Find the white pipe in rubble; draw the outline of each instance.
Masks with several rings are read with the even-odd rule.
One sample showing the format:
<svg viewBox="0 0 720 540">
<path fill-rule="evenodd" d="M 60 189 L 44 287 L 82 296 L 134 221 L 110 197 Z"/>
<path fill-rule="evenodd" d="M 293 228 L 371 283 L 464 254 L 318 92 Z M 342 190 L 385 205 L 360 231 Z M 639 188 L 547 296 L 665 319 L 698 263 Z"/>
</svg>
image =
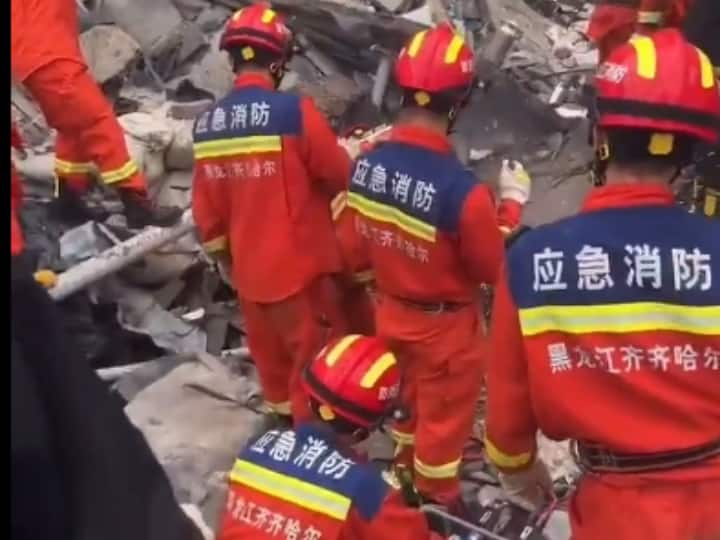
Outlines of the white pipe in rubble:
<svg viewBox="0 0 720 540">
<path fill-rule="evenodd" d="M 58 282 L 49 292 L 52 298 L 56 300 L 61 300 L 97 281 L 120 270 L 141 258 L 148 253 L 191 232 L 194 228 L 191 210 L 186 210 L 178 224 L 170 228 L 150 227 L 139 234 L 112 247 L 92 258 L 77 265 L 58 275 Z"/>
</svg>

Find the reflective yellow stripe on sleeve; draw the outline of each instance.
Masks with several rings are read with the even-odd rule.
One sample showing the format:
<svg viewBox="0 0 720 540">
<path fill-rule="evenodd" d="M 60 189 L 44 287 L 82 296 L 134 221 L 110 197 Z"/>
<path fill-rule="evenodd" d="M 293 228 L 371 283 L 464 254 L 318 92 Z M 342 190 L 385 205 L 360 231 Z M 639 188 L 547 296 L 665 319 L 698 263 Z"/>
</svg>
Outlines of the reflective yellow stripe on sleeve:
<svg viewBox="0 0 720 540">
<path fill-rule="evenodd" d="M 281 136 L 277 135 L 272 135 L 268 136 L 254 136 L 223 139 L 201 142 L 194 144 L 194 153 L 196 159 L 202 159 L 247 154 L 271 152 L 280 152 L 282 148 Z"/>
<path fill-rule="evenodd" d="M 375 275 L 373 270 L 366 270 L 357 272 L 352 275 L 352 279 L 354 283 L 363 284 L 371 282 L 375 279 Z"/>
<path fill-rule="evenodd" d="M 351 192 L 348 195 L 348 206 L 356 210 L 361 214 L 366 217 L 394 225 L 408 233 L 430 242 L 435 242 L 436 234 L 436 228 L 433 226 L 403 212 L 398 208 L 371 200 L 357 193 Z"/>
<path fill-rule="evenodd" d="M 499 468 L 506 469 L 517 469 L 526 467 L 531 461 L 533 454 L 531 451 L 517 454 L 507 454 L 498 449 L 486 436 L 484 442 L 486 453 L 490 461 Z"/>
<path fill-rule="evenodd" d="M 130 160 L 121 167 L 113 170 L 106 171 L 102 171 L 100 175 L 103 182 L 107 185 L 122 182 L 126 180 L 138 172 L 137 164 L 132 160 Z"/>
<path fill-rule="evenodd" d="M 273 412 L 280 415 L 284 415 L 289 416 L 291 413 L 291 405 L 289 401 L 284 402 L 276 403 L 265 401 L 265 405 Z"/>
<path fill-rule="evenodd" d="M 458 473 L 461 460 L 461 458 L 451 462 L 439 465 L 430 465 L 423 462 L 416 457 L 414 460 L 414 467 L 416 472 L 426 478 L 433 479 L 443 479 L 456 477 Z"/>
<path fill-rule="evenodd" d="M 333 221 L 337 221 L 339 218 L 342 212 L 347 206 L 347 191 L 342 191 L 333 198 L 331 202 L 331 213 Z"/>
<path fill-rule="evenodd" d="M 689 334 L 713 336 L 720 335 L 720 306 L 693 307 L 670 304 L 647 302 L 584 306 L 572 305 L 568 306 L 554 305 L 520 309 L 519 313 L 523 336 L 531 336 L 553 331 L 575 334 L 598 333 L 624 333 L 662 330 L 684 332 Z"/>
<path fill-rule="evenodd" d="M 227 249 L 228 243 L 226 236 L 220 236 L 202 244 L 205 252 L 209 253 L 213 253 L 221 251 Z"/>
<path fill-rule="evenodd" d="M 80 174 L 92 172 L 95 168 L 93 162 L 72 162 L 56 158 L 54 163 L 54 167 L 57 174 Z"/>
<path fill-rule="evenodd" d="M 294 478 L 283 475 L 244 460 L 236 460 L 230 475 L 231 481 L 245 485 L 255 490 L 286 501 L 306 509 L 340 520 L 345 520 L 351 505 L 351 500 L 343 495 L 325 488 Z"/>
<path fill-rule="evenodd" d="M 414 445 L 415 437 L 414 439 L 414 434 L 402 432 L 394 429 L 391 429 L 390 433 L 392 438 L 397 444 L 405 446 L 409 446 Z"/>
</svg>

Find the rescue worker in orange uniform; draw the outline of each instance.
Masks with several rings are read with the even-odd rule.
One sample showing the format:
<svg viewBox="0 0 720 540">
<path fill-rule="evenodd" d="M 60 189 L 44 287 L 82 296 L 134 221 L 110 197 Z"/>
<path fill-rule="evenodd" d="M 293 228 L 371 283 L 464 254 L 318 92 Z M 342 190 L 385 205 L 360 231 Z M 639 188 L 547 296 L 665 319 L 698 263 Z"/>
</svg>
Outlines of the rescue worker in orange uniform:
<svg viewBox="0 0 720 540">
<path fill-rule="evenodd" d="M 644 35 L 665 27 L 680 27 L 692 0 L 600 0 L 593 12 L 589 22 L 588 35 L 595 43 L 599 50 L 599 61 L 602 62 L 612 50 L 628 41 L 634 33 Z"/>
<path fill-rule="evenodd" d="M 359 253 L 374 273 L 377 288 L 376 331 L 397 355 L 404 373 L 403 401 L 414 411 L 410 418 L 394 427 L 393 436 L 398 444 L 397 463 L 414 471 L 415 486 L 421 496 L 443 504 L 453 505 L 459 498 L 458 470 L 464 444 L 471 432 L 483 374 L 483 331 L 479 317 L 479 285 L 496 281 L 503 256 L 503 230 L 509 232 L 518 225 L 521 207 L 529 197 L 529 178 L 520 165 L 504 168 L 500 179 L 501 205 L 496 211 L 491 191 L 467 170 L 456 157 L 448 137 L 449 128 L 473 87 L 473 54 L 460 36 L 447 24 L 416 34 L 400 53 L 395 68 L 396 80 L 404 92 L 402 109 L 387 139 L 355 161 L 347 202 L 355 223 L 356 234 L 350 238 L 356 245 L 344 246 L 344 252 Z"/>
<path fill-rule="evenodd" d="M 395 357 L 379 339 L 356 335 L 350 335 L 330 343 L 303 371 L 302 384 L 313 412 L 313 420 L 292 430 L 270 430 L 250 443 L 239 455 L 230 474 L 230 489 L 220 522 L 217 540 L 270 540 L 276 537 L 303 540 L 381 540 L 440 540 L 440 536 L 430 531 L 425 517 L 417 510 L 406 507 L 394 476 L 362 461 L 351 448 L 392 416 L 400 382 L 400 373 Z"/>
<path fill-rule="evenodd" d="M 300 364 L 310 358 L 333 336 L 345 334 L 334 276 L 343 270 L 330 209 L 331 200 L 348 182 L 350 161 L 327 122 L 310 99 L 277 91 L 291 48 L 291 35 L 281 16 L 264 4 L 254 4 L 235 13 L 227 24 L 220 46 L 230 54 L 236 74 L 234 90 L 197 119 L 194 131 L 195 167 L 192 211 L 206 251 L 230 269 L 246 325 L 249 348 L 256 363 L 267 403 L 278 415 L 302 417 L 308 413 L 298 384 Z"/>
<path fill-rule="evenodd" d="M 488 366 L 487 455 L 502 472 L 501 480 L 507 491 L 530 504 L 540 504 L 549 482 L 544 465 L 537 458 L 536 433 L 539 429 L 553 440 L 574 440 L 577 460 L 584 472 L 569 507 L 573 538 L 577 540 L 709 540 L 720 536 L 720 311 L 720 223 L 687 212 L 676 205 L 669 184 L 692 158 L 695 143 L 717 141 L 720 99 L 709 59 L 674 29 L 665 29 L 617 48 L 597 72 L 597 138 L 599 146 L 596 177 L 602 185 L 588 195 L 579 214 L 523 234 L 507 255 L 507 272 L 497 285 L 492 328 L 492 356 Z"/>
<path fill-rule="evenodd" d="M 49 125 L 57 130 L 55 171 L 57 178 L 58 205 L 64 217 L 79 221 L 92 218 L 80 195 L 89 188 L 90 176 L 96 168 L 103 183 L 117 187 L 130 227 L 157 225 L 163 226 L 173 224 L 181 215 L 181 209 L 156 207 L 148 200 L 144 176 L 128 153 L 122 130 L 110 105 L 89 73 L 81 52 L 78 39 L 77 8 L 74 0 L 11 0 L 11 76 L 28 89 L 44 114 Z"/>
</svg>

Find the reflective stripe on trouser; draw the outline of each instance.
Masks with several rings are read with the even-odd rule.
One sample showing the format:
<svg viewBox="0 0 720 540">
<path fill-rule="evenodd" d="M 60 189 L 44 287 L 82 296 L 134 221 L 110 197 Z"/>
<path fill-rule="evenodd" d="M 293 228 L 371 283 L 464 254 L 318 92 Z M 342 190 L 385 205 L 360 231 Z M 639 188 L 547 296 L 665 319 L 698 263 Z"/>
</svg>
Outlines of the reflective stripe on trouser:
<svg viewBox="0 0 720 540">
<path fill-rule="evenodd" d="M 462 310 L 435 315 L 426 313 L 384 298 L 378 303 L 377 316 L 378 334 L 387 340 L 403 370 L 403 401 L 411 410 L 411 419 L 395 426 L 392 434 L 396 441 L 404 444 L 397 456 L 397 463 L 408 465 L 409 449 L 414 437 L 413 467 L 416 487 L 422 494 L 440 502 L 448 502 L 459 495 L 458 474 L 463 448 L 471 433 L 482 382 L 483 341 L 477 309 L 473 306 Z M 406 333 L 422 338 L 412 341 L 400 338 Z"/>
<path fill-rule="evenodd" d="M 345 325 L 338 308 L 333 309 L 322 292 L 326 285 L 323 281 L 331 278 L 325 277 L 298 293 L 282 301 L 264 304 L 249 301 L 240 296 L 239 300 L 246 325 L 248 345 L 256 366 L 267 405 L 277 413 L 284 414 L 289 403 L 295 423 L 308 419 L 310 414 L 307 397 L 300 387 L 300 374 L 303 365 L 322 349 L 327 340 L 342 335 L 345 331 Z"/>
<path fill-rule="evenodd" d="M 56 60 L 33 72 L 24 82 L 40 106 L 49 125 L 58 130 L 56 146 L 56 173 L 63 178 L 86 185 L 87 179 L 85 174 L 91 163 L 95 165 L 101 180 L 105 183 L 141 191 L 145 191 L 145 181 L 136 164 L 129 156 L 123 132 L 110 105 L 87 71 L 81 60 Z"/>
</svg>

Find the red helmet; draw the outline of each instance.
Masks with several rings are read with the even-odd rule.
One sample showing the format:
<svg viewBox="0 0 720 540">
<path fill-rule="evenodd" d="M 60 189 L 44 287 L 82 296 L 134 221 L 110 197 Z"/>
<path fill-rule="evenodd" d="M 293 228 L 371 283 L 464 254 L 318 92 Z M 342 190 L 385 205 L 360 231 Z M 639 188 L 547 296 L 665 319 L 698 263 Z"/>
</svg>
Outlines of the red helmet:
<svg viewBox="0 0 720 540">
<path fill-rule="evenodd" d="M 263 3 L 258 3 L 241 9 L 234 13 L 228 22 L 221 38 L 220 49 L 226 49 L 244 45 L 255 46 L 261 49 L 282 55 L 286 53 L 290 46 L 292 34 L 287 26 L 283 17 L 270 8 L 269 4 Z"/>
<path fill-rule="evenodd" d="M 369 428 L 391 412 L 399 391 L 400 373 L 395 356 L 391 353 L 380 339 L 358 335 L 349 335 L 328 344 L 304 370 L 302 381 L 305 391 L 319 403 L 318 415 L 324 420 L 331 421 L 338 417 L 362 427 Z"/>
<path fill-rule="evenodd" d="M 474 77 L 474 55 L 461 36 L 455 32 L 451 24 L 443 23 L 432 29 L 418 32 L 400 52 L 395 67 L 395 77 L 399 86 L 406 89 L 419 91 L 416 100 L 421 107 L 425 105 L 423 95 L 466 90 L 472 85 Z"/>
<path fill-rule="evenodd" d="M 720 123 L 720 97 L 711 62 L 705 54 L 685 40 L 677 29 L 666 29 L 654 33 L 650 36 L 633 38 L 630 42 L 614 50 L 598 70 L 596 77 L 598 121 L 599 128 L 638 128 L 644 130 L 689 135 L 712 143 L 717 140 Z"/>
</svg>

